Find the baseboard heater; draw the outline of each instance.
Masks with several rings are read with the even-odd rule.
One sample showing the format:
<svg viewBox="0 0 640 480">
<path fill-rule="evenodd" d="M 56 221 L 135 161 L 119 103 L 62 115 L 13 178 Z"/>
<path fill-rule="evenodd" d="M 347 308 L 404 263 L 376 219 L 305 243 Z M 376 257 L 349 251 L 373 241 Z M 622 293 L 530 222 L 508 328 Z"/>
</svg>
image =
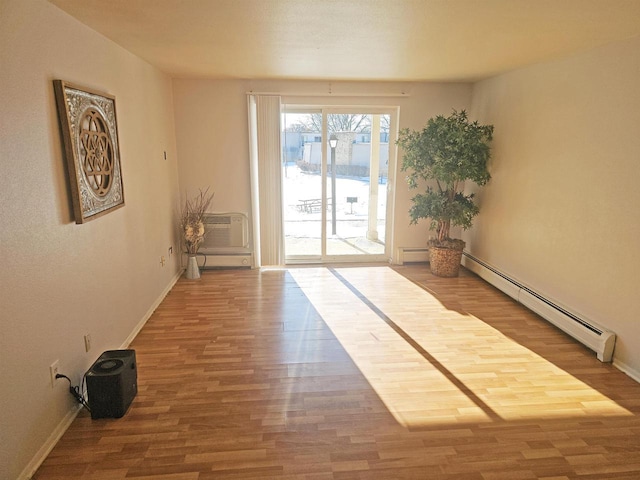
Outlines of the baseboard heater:
<svg viewBox="0 0 640 480">
<path fill-rule="evenodd" d="M 427 262 L 429 261 L 429 255 L 428 248 L 424 247 L 399 247 L 397 250 L 397 264 L 402 265 L 406 263 Z"/>
<path fill-rule="evenodd" d="M 240 254 L 205 254 L 199 251 L 196 257 L 197 258 L 197 262 L 201 270 L 227 268 L 252 268 L 252 255 L 248 253 L 246 254 L 238 253 Z"/>
<path fill-rule="evenodd" d="M 462 263 L 464 266 L 520 303 L 539 315 L 591 349 L 595 351 L 600 362 L 611 362 L 615 345 L 616 337 L 615 333 L 611 332 L 591 321 L 579 316 L 504 274 L 483 261 L 464 251 Z"/>
</svg>

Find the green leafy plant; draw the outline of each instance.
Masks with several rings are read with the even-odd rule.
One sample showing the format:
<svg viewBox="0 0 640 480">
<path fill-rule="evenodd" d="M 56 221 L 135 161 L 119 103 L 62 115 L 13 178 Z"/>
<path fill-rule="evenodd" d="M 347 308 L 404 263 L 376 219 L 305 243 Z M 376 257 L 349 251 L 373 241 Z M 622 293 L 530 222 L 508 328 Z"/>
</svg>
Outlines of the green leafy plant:
<svg viewBox="0 0 640 480">
<path fill-rule="evenodd" d="M 473 201 L 474 194 L 466 195 L 462 191 L 465 181 L 470 180 L 481 186 L 486 184 L 491 178 L 486 165 L 490 157 L 490 143 L 493 133 L 493 125 L 481 125 L 476 122 L 469 122 L 466 111 L 454 111 L 448 118 L 440 115 L 429 120 L 424 128 L 418 131 L 402 129 L 396 142 L 403 150 L 402 171 L 409 171 L 407 178 L 409 188 L 416 189 L 424 181 L 435 180 L 435 186 L 429 184 L 423 193 L 418 193 L 412 198 L 413 204 L 409 211 L 412 225 L 422 218 L 431 220 L 430 229 L 436 231 L 436 238 L 433 244 L 447 248 L 464 248 L 464 241 L 449 239 L 451 225 L 471 228 L 473 219 L 479 212 L 478 206 Z"/>
</svg>

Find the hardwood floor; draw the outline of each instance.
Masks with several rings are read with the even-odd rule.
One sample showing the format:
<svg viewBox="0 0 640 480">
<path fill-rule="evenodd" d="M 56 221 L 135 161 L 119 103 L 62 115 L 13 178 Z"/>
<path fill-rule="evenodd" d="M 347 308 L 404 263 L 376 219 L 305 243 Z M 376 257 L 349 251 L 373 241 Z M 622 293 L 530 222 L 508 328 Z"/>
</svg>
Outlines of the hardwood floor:
<svg viewBox="0 0 640 480">
<path fill-rule="evenodd" d="M 307 267 L 258 271 L 226 270 L 204 272 L 200 281 L 180 280 L 131 344 L 137 354 L 139 393 L 122 419 L 94 420 L 83 410 L 37 472 L 35 479 L 156 479 L 177 480 L 236 479 L 558 479 L 640 479 L 640 385 L 610 365 L 600 363 L 590 351 L 467 271 L 455 279 L 434 278 L 423 265 L 398 267 Z"/>
</svg>

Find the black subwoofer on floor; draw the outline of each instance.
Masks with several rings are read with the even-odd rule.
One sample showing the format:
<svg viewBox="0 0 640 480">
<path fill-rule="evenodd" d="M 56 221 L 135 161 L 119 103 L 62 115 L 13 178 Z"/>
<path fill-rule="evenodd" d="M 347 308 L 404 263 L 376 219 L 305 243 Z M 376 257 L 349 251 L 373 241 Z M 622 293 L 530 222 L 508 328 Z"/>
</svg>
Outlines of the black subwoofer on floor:
<svg viewBox="0 0 640 480">
<path fill-rule="evenodd" d="M 103 353 L 94 363 L 85 375 L 86 380 L 89 406 L 92 418 L 119 418 L 124 415 L 137 393 L 137 370 L 135 350 L 111 350 Z"/>
</svg>

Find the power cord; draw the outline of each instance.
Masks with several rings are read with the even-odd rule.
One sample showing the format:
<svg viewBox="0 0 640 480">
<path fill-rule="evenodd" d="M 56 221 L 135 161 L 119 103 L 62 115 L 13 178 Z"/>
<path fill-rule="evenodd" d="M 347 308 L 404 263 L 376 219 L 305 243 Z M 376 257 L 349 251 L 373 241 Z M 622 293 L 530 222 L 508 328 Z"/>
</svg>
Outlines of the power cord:
<svg viewBox="0 0 640 480">
<path fill-rule="evenodd" d="M 83 405 L 89 412 L 91 411 L 88 404 L 84 398 L 83 394 L 84 388 L 84 376 L 83 381 L 81 386 L 73 386 L 70 378 L 65 375 L 57 373 L 55 377 L 56 379 L 63 378 L 67 379 L 69 382 L 69 391 L 79 404 Z"/>
</svg>

